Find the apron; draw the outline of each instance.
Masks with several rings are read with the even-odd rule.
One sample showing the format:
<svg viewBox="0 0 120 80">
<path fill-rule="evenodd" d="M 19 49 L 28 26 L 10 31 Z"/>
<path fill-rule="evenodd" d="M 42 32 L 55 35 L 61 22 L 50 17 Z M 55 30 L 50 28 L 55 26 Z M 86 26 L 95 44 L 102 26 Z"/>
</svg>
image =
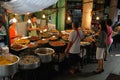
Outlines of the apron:
<svg viewBox="0 0 120 80">
<path fill-rule="evenodd" d="M 38 36 L 37 33 L 37 31 L 35 30 L 33 30 L 29 32 L 29 36 Z M 34 23 L 33 25 L 31 22 L 31 28 L 37 28 L 37 25 Z"/>
</svg>

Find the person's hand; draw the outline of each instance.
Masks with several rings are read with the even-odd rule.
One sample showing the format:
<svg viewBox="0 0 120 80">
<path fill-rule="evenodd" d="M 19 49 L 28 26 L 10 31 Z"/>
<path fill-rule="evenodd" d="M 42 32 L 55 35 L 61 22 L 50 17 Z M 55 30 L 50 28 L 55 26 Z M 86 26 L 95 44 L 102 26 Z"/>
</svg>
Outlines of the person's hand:
<svg viewBox="0 0 120 80">
<path fill-rule="evenodd" d="M 69 56 L 69 50 L 65 49 L 65 55 L 67 59 Z"/>
<path fill-rule="evenodd" d="M 68 54 L 69 52 L 69 50 L 67 49 L 65 49 L 65 54 Z"/>
<path fill-rule="evenodd" d="M 21 38 L 25 35 L 17 35 L 17 38 Z"/>
</svg>

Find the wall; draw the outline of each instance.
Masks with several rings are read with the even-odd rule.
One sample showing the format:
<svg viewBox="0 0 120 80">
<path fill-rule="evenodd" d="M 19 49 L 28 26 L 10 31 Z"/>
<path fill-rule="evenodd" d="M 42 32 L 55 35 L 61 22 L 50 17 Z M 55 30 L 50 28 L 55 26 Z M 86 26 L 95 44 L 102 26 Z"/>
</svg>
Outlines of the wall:
<svg viewBox="0 0 120 80">
<path fill-rule="evenodd" d="M 110 7 L 110 9 L 109 16 L 111 20 L 112 18 L 113 22 L 117 21 L 117 15 L 116 17 L 118 9 L 116 8 L 117 6 L 117 0 L 111 0 Z"/>
<path fill-rule="evenodd" d="M 90 30 L 91 26 L 92 14 L 91 15 L 93 7 L 93 2 L 92 1 L 94 0 L 83 0 L 83 4 L 84 2 L 83 6 L 82 19 L 82 27 L 87 28 L 89 28 Z M 90 3 L 90 1 L 91 1 L 91 2 Z M 89 3 L 88 4 L 88 2 L 89 2 Z"/>
<path fill-rule="evenodd" d="M 55 14 L 57 15 L 56 18 L 57 16 L 56 21 L 56 28 L 61 31 L 62 30 L 66 29 L 65 28 L 65 2 L 67 1 L 63 0 L 59 0 L 58 3 L 58 13 Z"/>
</svg>

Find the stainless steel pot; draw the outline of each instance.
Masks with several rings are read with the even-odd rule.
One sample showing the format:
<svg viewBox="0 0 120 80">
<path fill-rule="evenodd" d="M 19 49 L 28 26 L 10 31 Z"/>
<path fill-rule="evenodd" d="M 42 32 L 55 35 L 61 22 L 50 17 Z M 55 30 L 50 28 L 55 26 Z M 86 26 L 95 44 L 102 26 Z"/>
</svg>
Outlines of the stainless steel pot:
<svg viewBox="0 0 120 80">
<path fill-rule="evenodd" d="M 40 58 L 38 56 L 34 55 L 27 55 L 23 56 L 20 60 L 18 64 L 19 65 L 19 69 L 25 70 L 26 69 L 34 69 L 39 67 L 40 65 Z"/>
<path fill-rule="evenodd" d="M 35 52 L 38 56 L 39 55 L 40 58 L 42 63 L 47 63 L 52 61 L 52 55 L 53 55 L 55 51 L 51 48 L 37 48 L 36 50 L 35 48 Z"/>
<path fill-rule="evenodd" d="M 18 64 L 17 64 L 19 60 L 19 57 L 18 56 L 12 55 L 11 54 L 0 55 L 1 59 L 2 62 L 4 60 L 5 61 L 4 63 L 0 62 L 0 77 L 6 77 L 6 76 L 11 76 L 14 75 L 16 72 L 18 67 Z M 7 64 L 7 63 L 4 58 L 6 58 L 7 60 L 10 60 L 12 62 L 9 64 L 9 63 Z M 5 64 L 4 64 L 5 63 Z"/>
</svg>

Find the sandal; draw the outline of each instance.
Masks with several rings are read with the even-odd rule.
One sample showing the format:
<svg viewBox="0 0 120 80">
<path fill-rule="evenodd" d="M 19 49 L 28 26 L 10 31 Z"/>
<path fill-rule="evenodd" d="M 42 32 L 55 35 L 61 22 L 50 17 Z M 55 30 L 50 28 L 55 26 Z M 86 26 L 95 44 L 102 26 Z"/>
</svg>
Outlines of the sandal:
<svg viewBox="0 0 120 80">
<path fill-rule="evenodd" d="M 70 74 L 74 74 L 76 72 L 72 69 L 70 69 L 69 72 Z"/>
<path fill-rule="evenodd" d="M 104 73 L 104 69 L 100 69 L 102 70 L 93 71 L 93 73 L 98 74 L 102 73 L 103 71 Z"/>
<path fill-rule="evenodd" d="M 81 68 L 78 68 L 74 70 L 77 72 L 81 72 Z"/>
</svg>

